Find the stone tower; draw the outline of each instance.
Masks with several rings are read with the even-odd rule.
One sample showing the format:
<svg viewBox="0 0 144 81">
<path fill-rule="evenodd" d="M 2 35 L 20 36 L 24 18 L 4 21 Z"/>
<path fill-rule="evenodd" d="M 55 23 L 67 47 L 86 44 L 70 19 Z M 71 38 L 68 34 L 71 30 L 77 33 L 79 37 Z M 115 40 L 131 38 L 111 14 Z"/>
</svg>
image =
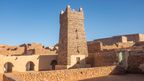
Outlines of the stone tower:
<svg viewBox="0 0 144 81">
<path fill-rule="evenodd" d="M 84 29 L 84 14 L 82 9 L 81 7 L 78 11 L 72 10 L 71 9 L 69 5 L 67 6 L 65 11 L 61 11 L 60 16 L 60 28 L 59 45 L 58 59 L 58 63 L 59 65 L 63 65 L 67 67 L 65 68 L 73 68 L 86 67 L 86 58 L 88 57 L 88 53 L 86 37 Z"/>
</svg>

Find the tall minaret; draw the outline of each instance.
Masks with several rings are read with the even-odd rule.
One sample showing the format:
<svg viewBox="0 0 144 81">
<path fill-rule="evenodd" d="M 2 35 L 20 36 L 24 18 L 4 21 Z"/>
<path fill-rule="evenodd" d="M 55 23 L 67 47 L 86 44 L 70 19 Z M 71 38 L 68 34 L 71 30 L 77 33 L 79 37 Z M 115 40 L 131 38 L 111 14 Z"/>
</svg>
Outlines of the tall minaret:
<svg viewBox="0 0 144 81">
<path fill-rule="evenodd" d="M 73 68 L 80 67 L 85 67 L 86 63 L 86 58 L 88 57 L 88 53 L 86 37 L 84 29 L 84 15 L 83 10 L 81 7 L 77 12 L 76 10 L 72 10 L 70 7 L 70 5 L 67 6 L 65 11 L 61 11 L 60 16 L 60 28 L 59 45 L 58 60 L 58 64 L 60 65 L 64 65 L 68 67 L 66 68 L 70 68 L 75 67 Z"/>
</svg>

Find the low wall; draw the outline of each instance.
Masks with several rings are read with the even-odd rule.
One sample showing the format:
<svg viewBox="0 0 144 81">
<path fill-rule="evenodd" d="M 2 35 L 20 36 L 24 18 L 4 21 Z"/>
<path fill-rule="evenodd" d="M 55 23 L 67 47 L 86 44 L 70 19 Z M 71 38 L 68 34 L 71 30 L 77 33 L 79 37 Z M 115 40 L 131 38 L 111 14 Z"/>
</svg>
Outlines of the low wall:
<svg viewBox="0 0 144 81">
<path fill-rule="evenodd" d="M 61 70 L 49 71 L 45 72 L 35 72 L 19 73 L 13 73 L 13 76 L 15 76 L 25 81 L 73 81 L 86 79 L 91 78 L 105 76 L 109 75 L 115 68 L 115 66 L 108 66 L 106 67 L 87 68 L 79 69 Z"/>
<path fill-rule="evenodd" d="M 4 73 L 3 80 L 4 81 L 22 81 L 24 80 L 20 79 L 12 74 L 10 73 L 6 73 L 5 75 Z"/>
<path fill-rule="evenodd" d="M 15 80 L 10 77 L 8 77 L 4 76 L 3 78 L 4 80 L 2 81 L 17 81 Z"/>
</svg>

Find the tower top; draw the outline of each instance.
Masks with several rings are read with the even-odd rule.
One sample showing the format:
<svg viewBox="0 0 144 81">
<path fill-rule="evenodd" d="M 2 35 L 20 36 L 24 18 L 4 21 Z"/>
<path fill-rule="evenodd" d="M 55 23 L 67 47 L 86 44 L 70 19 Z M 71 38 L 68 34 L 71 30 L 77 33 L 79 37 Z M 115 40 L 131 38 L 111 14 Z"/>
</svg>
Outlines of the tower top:
<svg viewBox="0 0 144 81">
<path fill-rule="evenodd" d="M 60 13 L 61 15 L 65 13 L 65 12 L 78 13 L 83 12 L 83 8 L 81 7 L 78 9 L 71 9 L 71 6 L 69 5 L 67 5 L 65 10 L 62 10 Z"/>
<path fill-rule="evenodd" d="M 61 10 L 60 14 L 63 14 L 64 12 L 65 11 Z"/>
<path fill-rule="evenodd" d="M 70 8 L 70 5 L 67 5 L 67 8 Z"/>
<path fill-rule="evenodd" d="M 83 11 L 82 7 L 80 7 L 79 11 Z"/>
</svg>

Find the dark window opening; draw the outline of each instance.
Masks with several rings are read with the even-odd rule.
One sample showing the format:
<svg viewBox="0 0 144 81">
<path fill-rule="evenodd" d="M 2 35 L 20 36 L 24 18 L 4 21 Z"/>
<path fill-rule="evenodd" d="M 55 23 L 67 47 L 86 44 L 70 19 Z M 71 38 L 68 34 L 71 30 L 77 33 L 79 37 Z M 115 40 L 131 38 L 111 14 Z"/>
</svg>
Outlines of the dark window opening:
<svg viewBox="0 0 144 81">
<path fill-rule="evenodd" d="M 57 65 L 57 60 L 52 60 L 51 62 L 52 70 L 55 70 L 55 66 Z"/>
<path fill-rule="evenodd" d="M 80 57 L 76 57 L 77 64 L 80 64 Z"/>
</svg>

